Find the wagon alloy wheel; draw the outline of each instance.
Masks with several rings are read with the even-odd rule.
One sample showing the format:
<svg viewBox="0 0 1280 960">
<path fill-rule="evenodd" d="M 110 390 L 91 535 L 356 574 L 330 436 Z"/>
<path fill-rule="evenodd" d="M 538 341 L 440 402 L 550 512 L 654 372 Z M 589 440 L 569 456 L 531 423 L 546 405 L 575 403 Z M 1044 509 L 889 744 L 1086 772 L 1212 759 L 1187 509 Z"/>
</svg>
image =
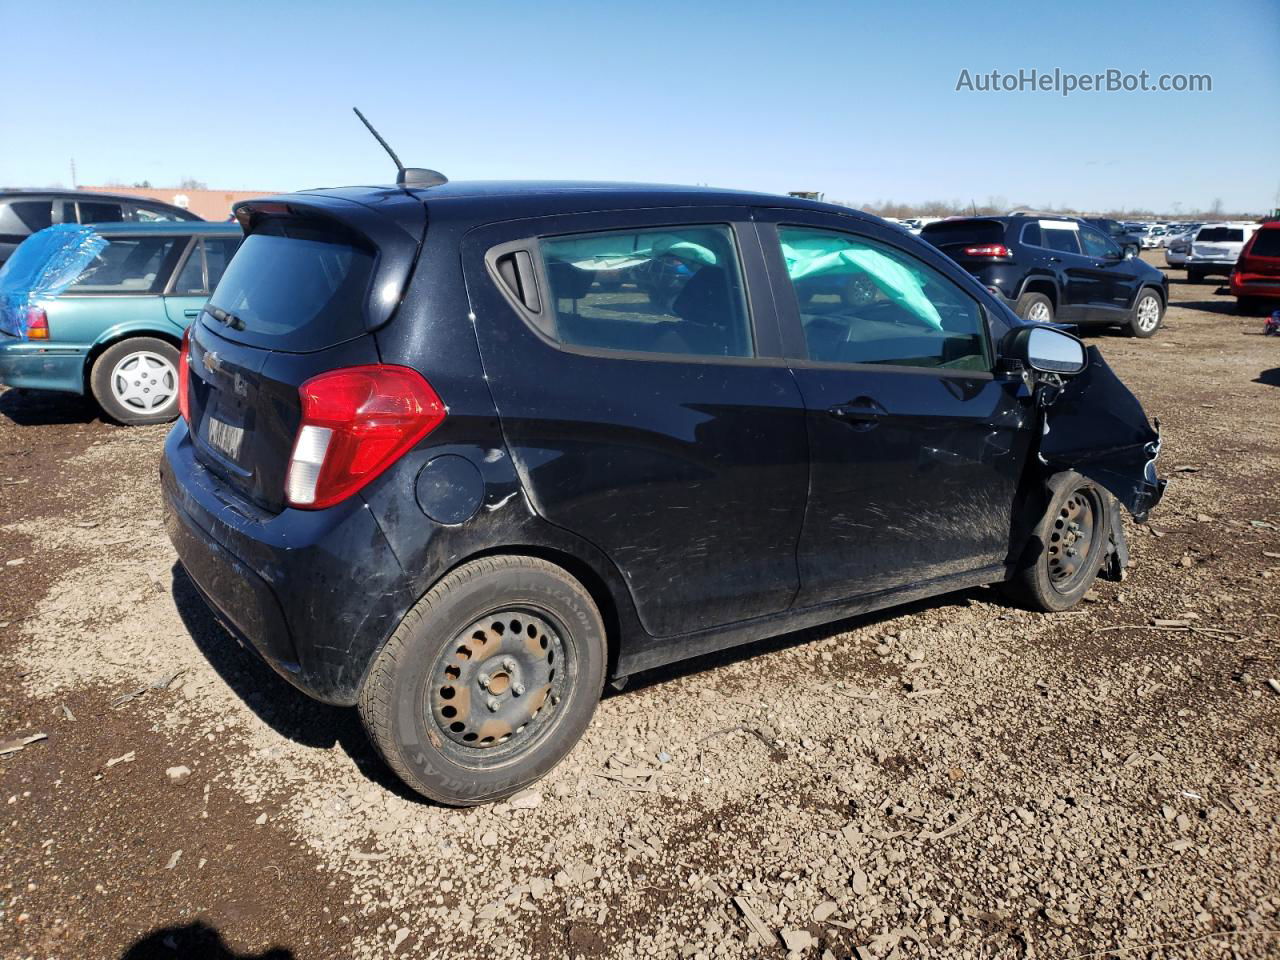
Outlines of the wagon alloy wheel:
<svg viewBox="0 0 1280 960">
<path fill-rule="evenodd" d="M 1055 588 L 1064 593 L 1072 592 L 1086 573 L 1091 579 L 1095 571 L 1091 567 L 1093 538 L 1097 535 L 1102 508 L 1096 493 L 1088 488 L 1079 488 L 1062 504 L 1054 521 L 1047 548 L 1049 577 Z"/>
<path fill-rule="evenodd" d="M 501 758 L 535 741 L 546 726 L 574 673 L 572 664 L 566 662 L 566 647 L 559 633 L 547 617 L 527 609 L 506 608 L 476 620 L 446 644 L 437 659 L 428 712 L 441 735 L 452 745 L 444 748 L 462 762 L 475 763 Z"/>
<path fill-rule="evenodd" d="M 111 373 L 111 387 L 113 395 L 122 404 L 141 413 L 150 413 L 170 402 L 177 392 L 177 370 L 163 357 L 153 352 L 143 351 L 130 354 L 116 364 Z"/>
<path fill-rule="evenodd" d="M 90 370 L 88 384 L 94 397 L 106 415 L 119 423 L 128 424 L 159 423 L 175 419 L 178 414 L 178 373 L 179 351 L 175 345 L 158 337 L 136 336 L 114 343 L 97 356 Z"/>
</svg>

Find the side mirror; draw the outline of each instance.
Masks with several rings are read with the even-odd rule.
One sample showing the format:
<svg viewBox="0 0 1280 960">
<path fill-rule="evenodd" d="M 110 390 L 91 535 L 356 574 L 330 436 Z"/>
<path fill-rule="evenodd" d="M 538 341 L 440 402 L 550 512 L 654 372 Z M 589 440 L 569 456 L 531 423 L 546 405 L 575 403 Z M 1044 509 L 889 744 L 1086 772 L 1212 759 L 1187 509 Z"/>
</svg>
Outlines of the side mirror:
<svg viewBox="0 0 1280 960">
<path fill-rule="evenodd" d="M 1007 357 L 1018 361 L 1035 371 L 1069 376 L 1079 374 L 1087 365 L 1087 357 L 1084 346 L 1079 339 L 1054 327 L 1030 325 L 1017 328 L 1010 333 L 1006 340 L 1003 351 Z"/>
</svg>

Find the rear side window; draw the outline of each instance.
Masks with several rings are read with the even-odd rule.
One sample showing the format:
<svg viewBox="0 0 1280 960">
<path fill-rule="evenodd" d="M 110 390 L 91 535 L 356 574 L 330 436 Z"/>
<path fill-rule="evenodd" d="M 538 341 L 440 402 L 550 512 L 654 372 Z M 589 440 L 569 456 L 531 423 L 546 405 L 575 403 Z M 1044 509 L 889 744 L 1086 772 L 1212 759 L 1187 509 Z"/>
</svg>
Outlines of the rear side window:
<svg viewBox="0 0 1280 960">
<path fill-rule="evenodd" d="M 14 200 L 7 203 L 0 203 L 0 237 L 11 242 L 20 242 L 25 236 L 50 226 L 52 205 L 51 200 Z"/>
<path fill-rule="evenodd" d="M 185 238 L 173 237 L 107 237 L 107 246 L 68 288 L 68 293 L 151 293 L 160 291 L 172 267 L 172 259 L 177 255 L 179 243 L 185 245 Z"/>
<path fill-rule="evenodd" d="M 235 238 L 197 238 L 172 287 L 174 293 L 181 295 L 195 295 L 207 293 L 217 286 L 240 241 Z"/>
<path fill-rule="evenodd" d="M 977 302 L 941 273 L 899 250 L 861 236 L 804 227 L 782 227 L 778 234 L 798 304 L 810 361 L 987 371 L 991 368 L 983 313 Z"/>
<path fill-rule="evenodd" d="M 1270 257 L 1280 257 L 1280 229 L 1263 229 L 1256 234 L 1251 251 L 1251 256 Z"/>
<path fill-rule="evenodd" d="M 87 202 L 82 200 L 78 202 L 80 223 L 97 223 L 120 222 L 124 220 L 122 204 L 118 203 L 91 201 Z"/>
<path fill-rule="evenodd" d="M 1049 228 L 1041 224 L 1042 247 L 1059 252 L 1065 252 L 1077 254 L 1081 252 L 1076 229 Z"/>
<path fill-rule="evenodd" d="M 638 353 L 678 354 L 707 357 L 750 357 L 754 349 L 736 248 L 731 230 L 725 225 L 673 227 L 575 235 L 544 239 L 540 243 L 555 316 L 554 337 L 570 346 Z"/>
<path fill-rule="evenodd" d="M 358 336 L 365 331 L 365 304 L 376 263 L 376 254 L 352 236 L 293 221 L 268 220 L 259 231 L 245 238 L 217 284 L 206 310 L 219 322 L 215 326 L 219 334 L 251 345 L 294 352 L 318 350 Z"/>
</svg>

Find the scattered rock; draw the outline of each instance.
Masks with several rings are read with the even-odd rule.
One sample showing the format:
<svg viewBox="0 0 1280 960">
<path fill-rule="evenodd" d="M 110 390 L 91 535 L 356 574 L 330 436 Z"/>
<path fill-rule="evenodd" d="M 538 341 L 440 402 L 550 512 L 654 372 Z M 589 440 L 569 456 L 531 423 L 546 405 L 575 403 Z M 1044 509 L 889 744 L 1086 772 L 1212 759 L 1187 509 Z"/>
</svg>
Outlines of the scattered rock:
<svg viewBox="0 0 1280 960">
<path fill-rule="evenodd" d="M 190 777 L 192 772 L 189 767 L 182 765 L 168 767 L 165 772 L 169 782 L 174 785 L 179 785 L 185 783 Z"/>
</svg>

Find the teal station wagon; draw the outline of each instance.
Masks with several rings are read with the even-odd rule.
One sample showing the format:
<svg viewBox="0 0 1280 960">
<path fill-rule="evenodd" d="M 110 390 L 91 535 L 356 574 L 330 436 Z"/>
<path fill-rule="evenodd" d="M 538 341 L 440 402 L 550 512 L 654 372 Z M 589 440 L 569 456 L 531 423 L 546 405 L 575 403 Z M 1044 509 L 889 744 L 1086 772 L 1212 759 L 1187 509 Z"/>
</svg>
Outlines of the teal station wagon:
<svg viewBox="0 0 1280 960">
<path fill-rule="evenodd" d="M 127 425 L 170 421 L 178 415 L 178 357 L 183 333 L 202 308 L 243 238 L 238 223 L 173 222 L 53 226 L 27 238 L 0 271 L 0 383 L 15 387 L 93 395 L 107 417 Z"/>
</svg>

